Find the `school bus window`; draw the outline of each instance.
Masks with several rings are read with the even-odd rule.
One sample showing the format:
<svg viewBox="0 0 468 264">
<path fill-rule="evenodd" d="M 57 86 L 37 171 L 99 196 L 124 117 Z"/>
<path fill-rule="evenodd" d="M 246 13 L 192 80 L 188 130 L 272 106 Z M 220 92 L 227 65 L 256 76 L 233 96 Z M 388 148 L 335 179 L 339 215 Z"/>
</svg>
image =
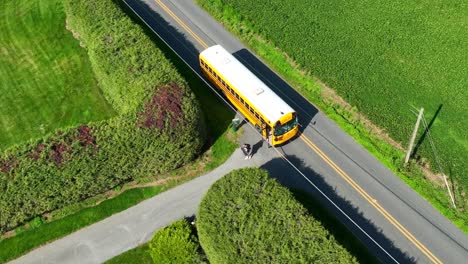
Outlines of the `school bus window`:
<svg viewBox="0 0 468 264">
<path fill-rule="evenodd" d="M 226 87 L 226 84 L 224 80 L 221 80 L 221 81 L 224 87 L 225 85 Z"/>
<path fill-rule="evenodd" d="M 259 114 L 257 113 L 255 113 L 256 118 L 259 118 Z"/>
<path fill-rule="evenodd" d="M 239 98 L 239 96 L 236 92 L 235 95 L 238 100 Z"/>
<path fill-rule="evenodd" d="M 210 68 L 209 67 L 209 72 L 212 73 L 213 73 L 212 69 Z"/>
<path fill-rule="evenodd" d="M 241 97 L 240 99 L 241 103 L 244 104 L 245 104 L 243 99 Z"/>
<path fill-rule="evenodd" d="M 203 60 L 201 60 L 201 63 L 204 67 L 205 64 Z"/>
</svg>

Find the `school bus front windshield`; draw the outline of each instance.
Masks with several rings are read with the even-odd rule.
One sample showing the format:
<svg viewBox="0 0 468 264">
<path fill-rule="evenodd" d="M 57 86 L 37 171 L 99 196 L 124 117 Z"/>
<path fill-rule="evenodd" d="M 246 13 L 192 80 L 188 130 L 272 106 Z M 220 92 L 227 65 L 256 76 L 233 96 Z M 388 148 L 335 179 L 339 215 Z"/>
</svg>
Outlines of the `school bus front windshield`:
<svg viewBox="0 0 468 264">
<path fill-rule="evenodd" d="M 297 117 L 294 118 L 281 126 L 275 127 L 274 132 L 274 136 L 280 136 L 290 131 L 296 127 L 298 123 L 298 121 Z"/>
</svg>

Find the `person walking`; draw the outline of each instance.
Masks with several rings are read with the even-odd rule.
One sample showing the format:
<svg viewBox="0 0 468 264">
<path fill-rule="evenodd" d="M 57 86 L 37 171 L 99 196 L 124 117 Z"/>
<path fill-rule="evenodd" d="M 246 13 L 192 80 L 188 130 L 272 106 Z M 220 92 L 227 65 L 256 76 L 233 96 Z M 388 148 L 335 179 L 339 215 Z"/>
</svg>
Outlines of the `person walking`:
<svg viewBox="0 0 468 264">
<path fill-rule="evenodd" d="M 245 159 L 250 159 L 252 158 L 252 154 L 253 154 L 252 148 L 250 144 L 244 143 L 241 147 L 242 150 L 245 156 Z"/>
</svg>

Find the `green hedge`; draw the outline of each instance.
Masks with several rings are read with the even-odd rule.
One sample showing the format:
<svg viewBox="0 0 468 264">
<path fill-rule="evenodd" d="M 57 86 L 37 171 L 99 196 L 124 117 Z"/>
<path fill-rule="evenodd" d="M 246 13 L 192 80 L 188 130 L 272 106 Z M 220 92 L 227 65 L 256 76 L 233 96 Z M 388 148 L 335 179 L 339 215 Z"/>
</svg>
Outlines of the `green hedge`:
<svg viewBox="0 0 468 264">
<path fill-rule="evenodd" d="M 64 129 L 40 140 L 11 148 L 0 155 L 0 232 L 4 232 L 13 228 L 31 218 L 108 190 L 124 182 L 140 177 L 163 172 L 174 169 L 194 158 L 199 153 L 205 138 L 205 130 L 199 106 L 184 80 L 162 53 L 143 32 L 141 28 L 132 22 L 119 7 L 117 3 L 111 0 L 66 0 L 65 4 L 69 25 L 84 44 L 90 56 L 94 70 L 101 87 L 109 100 L 122 115 L 112 119 L 73 128 Z"/>
<path fill-rule="evenodd" d="M 248 168 L 233 171 L 216 182 L 210 189 L 201 202 L 198 214 L 197 228 L 200 241 L 210 263 L 290 263 L 292 259 L 296 263 L 357 263 L 356 259 L 339 244 L 335 239 L 320 223 L 307 213 L 306 209 L 298 202 L 288 190 L 269 177 L 266 171 L 254 168 Z"/>
<path fill-rule="evenodd" d="M 75 36 L 81 41 L 81 45 L 87 48 L 93 70 L 98 77 L 101 88 L 107 100 L 112 104 L 115 109 L 121 113 L 131 112 L 144 101 L 152 91 L 154 84 L 166 83 L 175 81 L 180 85 L 185 83 L 169 62 L 164 57 L 162 53 L 145 34 L 119 7 L 120 0 L 91 1 L 77 0 L 65 0 L 65 10 L 67 14 L 67 23 L 71 30 L 75 32 Z"/>
<path fill-rule="evenodd" d="M 199 246 L 198 241 L 189 223 L 184 219 L 183 219 L 172 223 L 172 224 L 157 232 L 149 243 L 149 252 L 155 264 L 156 263 L 175 263 L 182 264 L 201 263 L 202 260 L 198 252 L 199 250 Z"/>
</svg>

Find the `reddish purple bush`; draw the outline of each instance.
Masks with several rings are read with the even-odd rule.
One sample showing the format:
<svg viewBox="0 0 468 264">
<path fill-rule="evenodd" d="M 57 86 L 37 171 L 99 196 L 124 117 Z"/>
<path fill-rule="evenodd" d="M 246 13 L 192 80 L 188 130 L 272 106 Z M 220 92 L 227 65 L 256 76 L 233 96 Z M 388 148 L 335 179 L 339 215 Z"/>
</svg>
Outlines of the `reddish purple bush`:
<svg viewBox="0 0 468 264">
<path fill-rule="evenodd" d="M 84 125 L 79 127 L 78 128 L 78 138 L 80 142 L 81 146 L 85 147 L 90 146 L 95 146 L 96 144 L 95 138 L 93 135 L 90 127 Z"/>
<path fill-rule="evenodd" d="M 34 160 L 38 160 L 45 147 L 45 145 L 41 143 L 40 145 L 39 143 L 30 155 L 29 157 Z"/>
<path fill-rule="evenodd" d="M 169 128 L 175 129 L 179 123 L 183 121 L 182 103 L 183 91 L 181 87 L 174 83 L 161 87 L 155 91 L 153 96 L 146 104 L 143 111 L 138 114 L 137 126 L 151 129 L 154 128 L 162 129 Z"/>
<path fill-rule="evenodd" d="M 18 160 L 12 157 L 11 158 L 3 159 L 5 160 L 0 160 L 0 171 L 4 173 L 8 173 L 12 170 L 18 166 Z"/>
<path fill-rule="evenodd" d="M 64 154 L 70 150 L 70 147 L 62 143 L 58 142 L 59 143 L 55 143 L 52 145 L 50 153 L 49 153 L 51 161 L 53 161 L 57 167 L 63 164 L 64 160 Z"/>
</svg>

